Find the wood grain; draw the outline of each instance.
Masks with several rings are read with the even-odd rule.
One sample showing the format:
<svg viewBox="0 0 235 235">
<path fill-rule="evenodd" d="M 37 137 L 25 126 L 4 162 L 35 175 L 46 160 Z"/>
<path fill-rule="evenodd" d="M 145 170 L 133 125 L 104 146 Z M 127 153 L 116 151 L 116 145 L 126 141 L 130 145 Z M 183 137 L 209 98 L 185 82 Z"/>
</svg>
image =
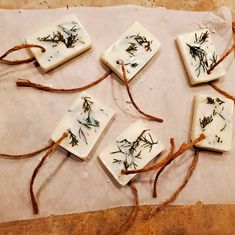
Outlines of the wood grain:
<svg viewBox="0 0 235 235">
<path fill-rule="evenodd" d="M 141 206 L 137 219 L 135 223 L 126 234 L 161 234 L 165 235 L 192 234 L 235 234 L 235 205 L 203 205 L 199 203 L 193 206 L 171 206 L 167 208 L 148 221 L 144 220 L 143 216 L 152 206 Z M 127 216 L 131 209 L 128 207 L 123 207 L 103 211 L 91 212 L 76 214 L 56 216 L 50 216 L 45 218 L 23 221 L 17 221 L 4 223 L 0 223 L 0 235 L 21 234 L 27 235 L 61 234 L 108 234 L 111 228 L 114 231 Z M 17 0 L 13 1 L 5 0 L 0 0 L 0 8 L 19 9 L 31 9 L 67 7 L 92 6 L 105 6 L 127 4 L 136 4 L 151 7 L 163 6 L 172 9 L 177 9 L 199 11 L 215 10 L 217 8 L 223 6 L 230 6 L 235 19 L 235 0 L 197 0 L 131 0 L 127 1 L 119 0 L 89 0 L 85 1 L 79 0 L 54 0 L 48 1 L 44 0 Z"/>
<path fill-rule="evenodd" d="M 143 0 L 89 0 L 83 1 L 85 0 L 33 0 L 35 1 L 29 0 L 16 0 L 12 1 L 6 0 L 0 0 L 0 8 L 9 8 L 13 9 L 14 8 L 18 9 L 20 8 L 24 9 L 45 8 L 54 8 L 70 6 L 68 7 L 91 6 L 104 6 L 128 4 L 135 4 L 150 7 L 155 7 L 159 6 L 166 7 L 171 9 L 194 10 L 192 11 L 213 10 L 222 6 L 229 6 L 232 10 L 235 15 L 235 0 L 207 0 L 209 1 L 201 0 Z"/>
<path fill-rule="evenodd" d="M 198 204 L 194 206 L 172 206 L 167 208 L 149 220 L 144 220 L 143 217 L 146 212 L 152 207 L 148 206 L 142 206 L 134 225 L 125 233 L 129 235 L 138 234 L 143 234 L 184 235 L 188 234 L 192 235 L 196 234 L 209 235 L 220 234 L 218 235 L 234 234 L 235 230 L 235 205 L 206 205 Z M 46 218 L 30 220 L 31 221 L 22 221 L 2 223 L 0 226 L 0 235 L 24 234 L 25 235 L 43 235 L 50 234 L 67 235 L 80 234 L 84 235 L 103 234 L 111 234 L 107 231 L 115 231 L 122 221 L 124 221 L 131 209 L 129 206 L 124 208 L 111 209 L 104 211 L 92 212 L 59 216 L 51 216 Z"/>
</svg>

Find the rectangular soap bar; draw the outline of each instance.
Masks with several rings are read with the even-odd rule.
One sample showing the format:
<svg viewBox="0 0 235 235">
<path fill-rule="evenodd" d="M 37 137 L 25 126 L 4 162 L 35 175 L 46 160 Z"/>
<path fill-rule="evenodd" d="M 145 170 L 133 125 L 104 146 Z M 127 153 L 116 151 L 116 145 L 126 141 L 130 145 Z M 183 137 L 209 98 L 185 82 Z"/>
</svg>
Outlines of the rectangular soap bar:
<svg viewBox="0 0 235 235">
<path fill-rule="evenodd" d="M 117 138 L 114 142 L 107 146 L 99 155 L 100 160 L 113 176 L 119 183 L 120 185 L 125 186 L 136 174 L 125 175 L 121 173 L 122 169 L 128 170 L 139 169 L 144 167 L 160 153 L 164 148 L 163 144 L 159 141 L 148 127 L 140 120 L 134 123 L 121 134 Z"/>
<path fill-rule="evenodd" d="M 115 73 L 123 80 L 123 75 L 120 63 L 121 60 L 125 64 L 127 80 L 131 80 L 149 61 L 160 48 L 160 44 L 156 38 L 151 34 L 139 23 L 135 22 L 126 32 L 121 35 L 119 39 L 104 52 L 101 56 L 101 60 Z"/>
<path fill-rule="evenodd" d="M 43 70 L 45 72 L 49 71 L 71 59 L 76 56 L 91 48 L 91 40 L 88 34 L 75 15 L 70 15 L 52 24 L 50 24 L 44 28 L 34 33 L 30 36 L 25 39 L 28 44 L 35 44 L 43 46 L 46 50 L 46 52 L 41 52 L 41 50 L 37 48 L 31 48 L 32 53 Z"/>
<path fill-rule="evenodd" d="M 197 95 L 195 98 L 194 114 L 192 128 L 191 138 L 194 139 L 198 137 L 201 133 L 205 134 L 206 138 L 195 145 L 201 148 L 222 152 L 231 150 L 232 134 L 232 120 L 233 108 L 234 104 L 232 100 L 221 96 Z"/>
<path fill-rule="evenodd" d="M 192 85 L 200 83 L 203 83 L 217 79 L 225 75 L 226 73 L 225 69 L 224 69 L 222 64 L 220 64 L 209 74 L 207 74 L 207 71 L 213 63 L 214 63 L 218 60 L 218 56 L 209 31 L 208 29 L 202 29 L 193 32 L 182 34 L 177 36 L 176 41 L 184 63 L 187 72 Z"/>
<path fill-rule="evenodd" d="M 82 159 L 87 158 L 90 152 L 94 146 L 114 114 L 114 111 L 87 93 L 86 92 L 82 92 L 72 105 L 56 128 L 51 138 L 54 141 L 58 140 L 64 132 L 68 132 L 68 136 L 63 142 L 59 145 L 64 148 L 71 153 L 78 157 Z"/>
</svg>

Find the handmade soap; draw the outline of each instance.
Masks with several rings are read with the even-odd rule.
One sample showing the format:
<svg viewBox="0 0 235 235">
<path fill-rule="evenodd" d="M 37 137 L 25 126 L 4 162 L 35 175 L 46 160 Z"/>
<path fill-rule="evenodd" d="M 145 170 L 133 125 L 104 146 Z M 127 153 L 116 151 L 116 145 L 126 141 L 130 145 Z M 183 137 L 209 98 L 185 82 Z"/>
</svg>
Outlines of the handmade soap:
<svg viewBox="0 0 235 235">
<path fill-rule="evenodd" d="M 104 52 L 101 56 L 101 60 L 115 73 L 123 80 L 123 75 L 121 67 L 120 62 L 124 63 L 126 70 L 126 76 L 128 81 L 134 77 L 150 60 L 159 49 L 160 48 L 160 44 L 156 38 L 150 33 L 139 23 L 135 22 L 126 32 L 121 35 L 119 39 Z"/>
<path fill-rule="evenodd" d="M 183 34 L 177 36 L 176 41 L 184 63 L 187 72 L 192 85 L 200 83 L 203 83 L 217 79 L 225 75 L 225 70 L 222 64 L 219 64 L 209 75 L 207 72 L 211 65 L 215 63 L 219 59 L 209 31 L 208 29 L 202 29 L 192 32 Z"/>
<path fill-rule="evenodd" d="M 68 132 L 68 137 L 59 145 L 64 148 L 71 153 L 82 159 L 87 158 L 90 152 L 94 146 L 114 114 L 114 111 L 87 93 L 86 92 L 82 92 L 69 109 L 61 121 L 56 128 L 55 132 L 52 135 L 51 140 L 56 141 L 64 132 Z"/>
<path fill-rule="evenodd" d="M 159 154 L 164 148 L 163 144 L 157 139 L 152 131 L 141 121 L 137 121 L 134 123 L 121 134 L 117 137 L 115 141 L 106 147 L 99 155 L 100 160 L 118 182 L 123 186 L 127 184 L 136 174 L 125 175 L 121 173 L 121 170 L 130 170 L 143 168 L 145 166 Z"/>
<path fill-rule="evenodd" d="M 28 44 L 35 44 L 43 46 L 47 50 L 44 52 L 42 52 L 36 48 L 31 48 L 32 53 L 43 70 L 45 72 L 49 71 L 71 59 L 76 56 L 91 48 L 91 40 L 88 34 L 75 15 L 70 15 L 52 24 L 50 24 L 44 28 L 34 33 L 30 36 L 25 39 Z"/>
<path fill-rule="evenodd" d="M 192 128 L 191 138 L 194 139 L 202 133 L 204 133 L 206 137 L 205 139 L 199 142 L 196 146 L 202 148 L 222 152 L 231 150 L 232 134 L 232 120 L 233 108 L 234 104 L 233 101 L 224 97 L 218 96 L 200 95 L 195 96 L 194 114 Z"/>
</svg>

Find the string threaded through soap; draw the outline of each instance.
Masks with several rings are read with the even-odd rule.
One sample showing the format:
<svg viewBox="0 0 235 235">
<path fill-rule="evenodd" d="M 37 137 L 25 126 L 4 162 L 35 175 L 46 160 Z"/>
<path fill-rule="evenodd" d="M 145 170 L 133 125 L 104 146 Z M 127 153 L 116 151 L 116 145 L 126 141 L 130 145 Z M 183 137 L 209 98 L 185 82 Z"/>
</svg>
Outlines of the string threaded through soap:
<svg viewBox="0 0 235 235">
<path fill-rule="evenodd" d="M 31 57 L 27 59 L 19 60 L 7 60 L 3 58 L 7 57 L 10 54 L 14 52 L 22 49 L 31 48 L 37 48 L 41 49 L 41 52 L 45 52 L 46 50 L 45 48 L 39 45 L 33 44 L 23 44 L 12 47 L 8 50 L 1 56 L 0 57 L 0 62 L 9 65 L 16 65 L 20 64 L 27 63 L 34 61 L 36 59 L 33 57 Z"/>
</svg>

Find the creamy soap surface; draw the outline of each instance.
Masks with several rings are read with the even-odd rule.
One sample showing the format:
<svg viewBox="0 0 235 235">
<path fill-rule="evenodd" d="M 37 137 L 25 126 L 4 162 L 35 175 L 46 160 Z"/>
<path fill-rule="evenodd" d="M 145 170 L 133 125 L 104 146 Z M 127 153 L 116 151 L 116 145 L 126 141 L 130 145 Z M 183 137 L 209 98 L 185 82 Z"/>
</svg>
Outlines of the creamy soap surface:
<svg viewBox="0 0 235 235">
<path fill-rule="evenodd" d="M 125 65 L 127 79 L 130 80 L 143 68 L 156 53 L 160 49 L 160 44 L 156 38 L 149 32 L 139 23 L 135 22 L 132 26 L 130 26 L 126 32 L 121 35 L 119 39 L 104 52 L 101 56 L 101 60 L 115 73 L 123 80 L 123 75 L 121 67 L 119 61 L 123 61 Z"/>
<path fill-rule="evenodd" d="M 136 174 L 125 175 L 120 172 L 124 169 L 130 170 L 143 168 L 161 152 L 164 150 L 164 145 L 157 139 L 152 131 L 140 120 L 135 122 L 130 126 L 121 134 L 117 137 L 115 141 L 107 146 L 99 155 L 100 160 L 118 182 L 120 185 L 125 186 Z"/>
<path fill-rule="evenodd" d="M 56 22 L 49 25 L 34 33 L 30 36 L 26 38 L 26 42 L 30 44 L 34 44 L 43 46 L 46 50 L 45 52 L 41 52 L 38 48 L 30 48 L 37 61 L 44 72 L 47 72 L 62 64 L 76 56 L 91 48 L 91 41 L 90 37 L 75 15 L 70 15 Z"/>
<path fill-rule="evenodd" d="M 68 132 L 69 136 L 59 145 L 64 148 L 71 153 L 78 157 L 82 159 L 87 158 L 90 152 L 94 146 L 104 130 L 113 116 L 114 115 L 114 111 L 87 93 L 83 91 L 68 110 L 52 135 L 51 139 L 54 141 L 58 140 L 64 132 Z"/>
<path fill-rule="evenodd" d="M 226 98 L 221 96 L 197 95 L 195 98 L 194 114 L 192 128 L 191 138 L 194 139 L 198 137 L 201 133 L 205 134 L 206 138 L 198 143 L 196 146 L 202 148 L 222 152 L 231 150 L 232 134 L 232 120 L 233 108 L 234 104 L 232 100 Z"/>
<path fill-rule="evenodd" d="M 203 83 L 217 79 L 225 75 L 226 73 L 225 69 L 224 69 L 222 64 L 220 64 L 209 74 L 207 74 L 207 71 L 213 63 L 219 59 L 213 42 L 210 34 L 209 29 L 201 29 L 196 31 L 179 35 L 177 36 L 176 41 L 184 63 L 187 72 L 192 85 L 200 83 Z"/>
</svg>

